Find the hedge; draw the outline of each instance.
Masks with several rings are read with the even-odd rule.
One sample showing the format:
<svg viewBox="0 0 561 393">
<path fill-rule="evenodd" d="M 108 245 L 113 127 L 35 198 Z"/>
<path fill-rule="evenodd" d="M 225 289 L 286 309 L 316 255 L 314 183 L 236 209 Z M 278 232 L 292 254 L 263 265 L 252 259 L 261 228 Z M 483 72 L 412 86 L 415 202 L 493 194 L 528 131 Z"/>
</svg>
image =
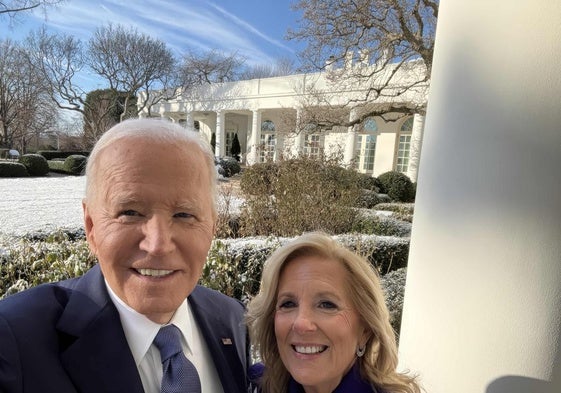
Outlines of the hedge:
<svg viewBox="0 0 561 393">
<path fill-rule="evenodd" d="M 18 162 L 4 161 L 0 161 L 0 177 L 25 177 L 30 176 L 24 164 Z"/>
<path fill-rule="evenodd" d="M 51 160 L 59 158 L 60 159 L 65 159 L 70 156 L 73 155 L 78 155 L 89 156 L 90 151 L 67 151 L 47 150 L 41 150 L 36 152 L 46 158 L 47 160 Z"/>
</svg>

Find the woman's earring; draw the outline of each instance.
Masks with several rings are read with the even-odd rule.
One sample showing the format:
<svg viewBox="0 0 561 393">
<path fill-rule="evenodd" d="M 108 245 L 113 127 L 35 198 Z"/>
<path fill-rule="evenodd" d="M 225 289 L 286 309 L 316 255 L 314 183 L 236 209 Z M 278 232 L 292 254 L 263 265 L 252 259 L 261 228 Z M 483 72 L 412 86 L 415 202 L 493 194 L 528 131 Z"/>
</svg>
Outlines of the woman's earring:
<svg viewBox="0 0 561 393">
<path fill-rule="evenodd" d="M 356 352 L 357 357 L 359 357 L 359 358 L 363 356 L 366 350 L 366 346 L 361 347 L 357 347 Z"/>
</svg>

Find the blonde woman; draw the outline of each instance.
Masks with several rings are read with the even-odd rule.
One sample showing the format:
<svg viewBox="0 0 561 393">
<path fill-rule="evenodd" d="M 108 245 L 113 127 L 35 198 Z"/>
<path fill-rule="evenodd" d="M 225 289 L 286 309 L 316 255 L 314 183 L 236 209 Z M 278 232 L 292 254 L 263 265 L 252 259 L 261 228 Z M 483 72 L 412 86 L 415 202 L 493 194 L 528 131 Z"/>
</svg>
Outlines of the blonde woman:
<svg viewBox="0 0 561 393">
<path fill-rule="evenodd" d="M 366 260 L 346 248 L 326 234 L 317 232 L 303 235 L 275 251 L 265 264 L 259 294 L 249 303 L 246 317 L 252 341 L 263 362 L 252 367 L 250 378 L 259 392 L 268 393 L 339 393 L 344 392 L 363 393 L 419 393 L 420 389 L 414 377 L 396 371 L 397 357 L 395 335 L 389 321 L 389 316 L 377 274 Z"/>
</svg>

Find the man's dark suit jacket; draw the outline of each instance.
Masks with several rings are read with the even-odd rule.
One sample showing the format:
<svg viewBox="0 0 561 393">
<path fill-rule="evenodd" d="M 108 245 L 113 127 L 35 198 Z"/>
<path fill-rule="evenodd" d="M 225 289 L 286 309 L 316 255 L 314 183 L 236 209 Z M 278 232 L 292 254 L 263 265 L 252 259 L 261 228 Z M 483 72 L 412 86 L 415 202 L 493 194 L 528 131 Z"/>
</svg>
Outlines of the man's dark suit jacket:
<svg viewBox="0 0 561 393">
<path fill-rule="evenodd" d="M 109 392 L 130 393 L 143 392 L 141 380 L 123 331 L 118 312 L 108 295 L 100 269 L 97 265 L 82 277 L 58 283 L 41 285 L 18 294 L 12 295 L 0 302 L 0 393 L 86 392 L 97 393 Z M 246 393 L 246 374 L 249 358 L 247 335 L 243 320 L 243 307 L 239 302 L 216 291 L 197 286 L 188 299 L 196 319 L 204 336 L 220 378 L 225 393 Z"/>
</svg>

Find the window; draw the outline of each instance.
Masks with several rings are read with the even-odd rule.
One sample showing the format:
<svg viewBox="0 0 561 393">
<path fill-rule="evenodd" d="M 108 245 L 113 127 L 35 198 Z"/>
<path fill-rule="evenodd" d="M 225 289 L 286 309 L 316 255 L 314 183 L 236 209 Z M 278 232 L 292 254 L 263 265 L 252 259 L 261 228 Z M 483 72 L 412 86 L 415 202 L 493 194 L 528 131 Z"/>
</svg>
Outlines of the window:
<svg viewBox="0 0 561 393">
<path fill-rule="evenodd" d="M 274 132 L 275 130 L 275 125 L 273 121 L 269 120 L 266 120 L 262 122 L 261 129 L 262 132 Z"/>
<path fill-rule="evenodd" d="M 320 134 L 307 134 L 305 140 L 304 153 L 308 156 L 312 158 L 320 158 L 323 148 L 322 138 Z"/>
<path fill-rule="evenodd" d="M 260 148 L 259 155 L 260 153 L 260 162 L 273 161 L 275 152 L 276 146 L 275 125 L 273 121 L 269 120 L 264 120 L 261 125 Z"/>
<path fill-rule="evenodd" d="M 396 158 L 396 171 L 403 173 L 407 173 L 409 165 L 410 157 L 411 138 L 412 138 L 411 134 L 413 126 L 413 117 L 408 117 L 404 122 L 401 127 L 398 142 Z"/>
<path fill-rule="evenodd" d="M 274 156 L 276 143 L 276 139 L 274 134 L 269 133 L 261 134 L 260 143 L 260 162 L 274 161 Z"/>
<path fill-rule="evenodd" d="M 356 157 L 357 155 L 356 167 L 359 172 L 366 173 L 372 173 L 374 168 L 374 164 L 376 145 L 377 133 L 378 131 L 377 124 L 374 118 L 367 118 L 363 124 L 361 132 L 357 135 L 356 146 Z"/>
</svg>

